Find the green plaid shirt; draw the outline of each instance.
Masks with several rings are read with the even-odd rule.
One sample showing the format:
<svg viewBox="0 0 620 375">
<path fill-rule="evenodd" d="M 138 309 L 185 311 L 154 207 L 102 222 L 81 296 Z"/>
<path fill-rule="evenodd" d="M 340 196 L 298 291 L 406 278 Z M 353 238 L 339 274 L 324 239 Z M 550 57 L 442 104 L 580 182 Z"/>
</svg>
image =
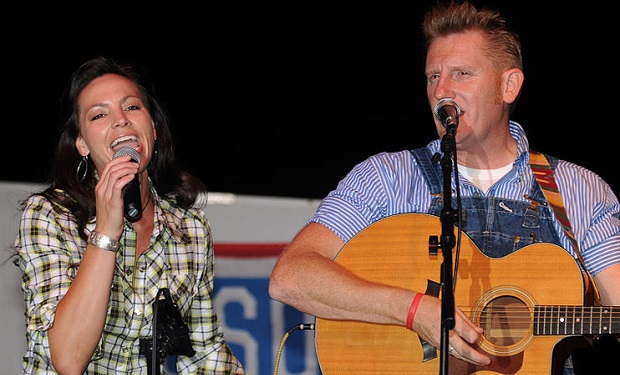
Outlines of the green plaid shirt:
<svg viewBox="0 0 620 375">
<path fill-rule="evenodd" d="M 155 223 L 149 247 L 136 262 L 135 255 L 136 233 L 127 222 L 121 237 L 106 323 L 98 346 L 84 374 L 147 374 L 147 357 L 139 352 L 140 338 L 152 338 L 153 302 L 160 288 L 168 288 L 190 332 L 190 338 L 196 354 L 192 357 L 179 356 L 177 360 L 178 374 L 245 374 L 242 366 L 225 341 L 220 323 L 214 309 L 212 298 L 214 275 L 214 252 L 209 222 L 201 209 L 195 208 L 186 211 L 174 206 L 167 199 L 159 199 L 153 190 L 155 204 Z M 18 235 L 15 242 L 20 267 L 23 272 L 22 285 L 25 300 L 26 334 L 27 347 L 23 362 L 24 374 L 55 374 L 51 361 L 47 332 L 53 323 L 56 306 L 69 289 L 78 271 L 87 243 L 80 238 L 72 215 L 66 211 L 60 214 L 52 209 L 52 203 L 39 196 L 31 196 L 28 201 L 20 221 Z M 86 227 L 89 232 L 96 226 L 93 221 Z"/>
</svg>

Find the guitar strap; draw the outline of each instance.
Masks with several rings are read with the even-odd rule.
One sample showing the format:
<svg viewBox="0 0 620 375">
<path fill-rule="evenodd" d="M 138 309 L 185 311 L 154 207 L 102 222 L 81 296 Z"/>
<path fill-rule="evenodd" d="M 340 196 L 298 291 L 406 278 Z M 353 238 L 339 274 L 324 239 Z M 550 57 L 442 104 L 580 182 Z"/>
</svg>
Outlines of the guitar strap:
<svg viewBox="0 0 620 375">
<path fill-rule="evenodd" d="M 600 305 L 600 297 L 592 281 L 591 275 L 587 272 L 584 260 L 580 251 L 579 246 L 574 236 L 571 225 L 566 212 L 553 171 L 546 156 L 542 153 L 531 150 L 529 152 L 529 163 L 536 179 L 540 186 L 545 197 L 549 203 L 568 238 L 581 266 L 582 270 L 586 275 L 590 282 L 586 284 L 586 290 L 590 286 L 593 290 L 595 301 Z"/>
</svg>

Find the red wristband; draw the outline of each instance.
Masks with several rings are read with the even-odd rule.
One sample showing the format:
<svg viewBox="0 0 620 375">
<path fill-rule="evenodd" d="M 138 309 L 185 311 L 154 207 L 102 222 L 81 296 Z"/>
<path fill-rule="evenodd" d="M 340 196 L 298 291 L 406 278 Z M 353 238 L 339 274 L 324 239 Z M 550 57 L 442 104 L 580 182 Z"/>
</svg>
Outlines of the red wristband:
<svg viewBox="0 0 620 375">
<path fill-rule="evenodd" d="M 410 308 L 409 311 L 406 323 L 406 328 L 410 330 L 413 330 L 413 322 L 416 311 L 420 301 L 423 295 L 422 293 L 416 293 Z"/>
</svg>

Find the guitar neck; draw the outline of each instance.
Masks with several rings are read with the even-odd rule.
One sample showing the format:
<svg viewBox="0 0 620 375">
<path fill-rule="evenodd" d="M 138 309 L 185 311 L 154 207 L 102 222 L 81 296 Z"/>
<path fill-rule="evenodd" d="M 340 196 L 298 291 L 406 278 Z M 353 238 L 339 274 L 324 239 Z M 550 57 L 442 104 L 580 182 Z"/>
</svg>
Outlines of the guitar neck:
<svg viewBox="0 0 620 375">
<path fill-rule="evenodd" d="M 533 323 L 534 335 L 566 335 L 570 334 L 581 335 L 616 334 L 620 333 L 620 306 L 590 306 L 592 307 L 576 306 L 537 305 L 534 309 Z"/>
</svg>

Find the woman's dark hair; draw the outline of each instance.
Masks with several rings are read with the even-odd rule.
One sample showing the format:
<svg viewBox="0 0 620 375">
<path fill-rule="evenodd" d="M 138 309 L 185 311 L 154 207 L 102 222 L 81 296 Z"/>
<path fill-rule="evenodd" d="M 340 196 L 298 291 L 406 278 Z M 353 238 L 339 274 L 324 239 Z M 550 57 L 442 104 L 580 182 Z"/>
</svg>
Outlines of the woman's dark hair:
<svg viewBox="0 0 620 375">
<path fill-rule="evenodd" d="M 78 99 L 83 89 L 95 79 L 106 74 L 115 74 L 131 80 L 137 87 L 144 103 L 154 122 L 157 135 L 155 150 L 148 167 L 148 174 L 159 196 L 168 198 L 179 207 L 186 209 L 191 207 L 201 193 L 206 193 L 205 185 L 194 176 L 182 170 L 177 161 L 169 117 L 160 104 L 155 94 L 155 90 L 148 75 L 140 65 L 125 64 L 108 57 L 97 57 L 85 62 L 73 73 L 62 97 L 61 130 L 57 147 L 52 161 L 48 188 L 38 194 L 47 198 L 54 204 L 55 209 L 68 208 L 74 216 L 77 222 L 80 235 L 85 238 L 84 227 L 95 215 L 95 201 L 94 188 L 97 181 L 94 166 L 91 159 L 87 157 L 88 169 L 84 180 L 76 172 L 82 157 L 76 149 L 75 142 L 80 132 Z M 83 173 L 82 167 L 79 174 Z"/>
</svg>

